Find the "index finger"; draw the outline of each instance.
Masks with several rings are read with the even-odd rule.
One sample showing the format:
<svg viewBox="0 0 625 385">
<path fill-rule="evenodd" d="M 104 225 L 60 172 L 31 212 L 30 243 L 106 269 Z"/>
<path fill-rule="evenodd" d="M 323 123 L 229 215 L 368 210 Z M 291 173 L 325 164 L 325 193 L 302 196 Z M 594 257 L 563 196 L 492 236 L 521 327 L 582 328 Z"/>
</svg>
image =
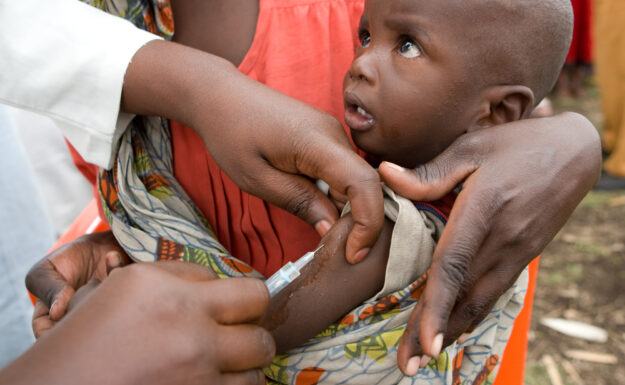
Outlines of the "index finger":
<svg viewBox="0 0 625 385">
<path fill-rule="evenodd" d="M 255 278 L 226 278 L 224 279 L 193 283 L 196 288 L 196 292 L 199 296 L 199 302 L 206 306 L 207 311 L 218 323 L 227 325 L 251 322 L 260 319 L 266 310 L 270 298 L 269 293 L 263 281 Z"/>
<path fill-rule="evenodd" d="M 384 208 L 383 197 L 379 176 L 369 177 L 365 174 L 362 179 L 355 179 L 352 184 L 347 187 L 347 195 L 350 201 L 352 217 L 354 221 L 354 226 L 348 237 L 346 247 L 346 259 L 351 263 L 358 263 L 366 256 L 371 248 L 375 243 L 381 231 L 384 220 Z"/>
<path fill-rule="evenodd" d="M 467 189 L 460 194 L 434 253 L 429 279 L 422 297 L 423 306 L 419 332 L 421 344 L 425 352 L 431 356 L 437 356 L 440 352 L 451 312 L 461 294 L 465 295 L 461 291 L 469 277 L 469 272 L 482 243 L 490 230 L 490 219 L 497 209 L 488 199 L 482 199 L 481 196 L 492 196 L 486 193 L 474 192 Z"/>
<path fill-rule="evenodd" d="M 351 263 L 357 263 L 361 261 L 375 243 L 382 229 L 384 221 L 384 207 L 382 190 L 379 175 L 365 160 L 355 153 L 346 150 L 345 153 L 340 153 L 341 159 L 334 160 L 330 155 L 323 158 L 327 163 L 318 176 L 327 183 L 331 189 L 347 196 L 351 206 L 351 212 L 354 222 L 354 226 L 348 236 L 346 247 L 346 259 Z M 336 167 L 337 161 L 340 167 Z"/>
</svg>

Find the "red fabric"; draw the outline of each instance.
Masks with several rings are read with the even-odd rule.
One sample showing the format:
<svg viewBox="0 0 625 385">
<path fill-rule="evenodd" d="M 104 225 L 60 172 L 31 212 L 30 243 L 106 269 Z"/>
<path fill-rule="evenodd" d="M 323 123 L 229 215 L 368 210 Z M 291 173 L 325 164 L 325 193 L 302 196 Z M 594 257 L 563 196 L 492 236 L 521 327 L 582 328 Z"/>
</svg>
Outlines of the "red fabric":
<svg viewBox="0 0 625 385">
<path fill-rule="evenodd" d="M 573 36 L 570 49 L 566 59 L 566 64 L 588 64 L 592 63 L 593 56 L 592 31 L 592 0 L 571 0 L 575 18 Z"/>
<path fill-rule="evenodd" d="M 64 139 L 69 149 L 70 154 L 74 163 L 76 167 L 92 186 L 95 186 L 97 179 L 98 169 L 97 165 L 86 162 L 84 159 L 67 139 Z M 96 196 L 97 198 L 97 190 L 95 190 Z"/>
</svg>

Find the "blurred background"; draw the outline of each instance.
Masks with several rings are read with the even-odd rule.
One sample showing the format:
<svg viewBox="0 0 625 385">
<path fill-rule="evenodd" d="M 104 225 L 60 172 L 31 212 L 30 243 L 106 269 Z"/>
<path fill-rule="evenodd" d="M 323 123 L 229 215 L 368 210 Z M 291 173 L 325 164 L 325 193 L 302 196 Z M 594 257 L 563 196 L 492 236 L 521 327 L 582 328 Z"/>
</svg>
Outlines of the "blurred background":
<svg viewBox="0 0 625 385">
<path fill-rule="evenodd" d="M 567 224 L 543 253 L 540 263 L 529 342 L 525 385 L 602 385 L 625 384 L 625 273 L 625 0 L 572 0 L 576 21 L 573 43 L 560 79 L 549 100 L 541 105 L 536 113 L 542 116 L 569 110 L 584 114 L 602 134 L 604 165 L 601 179 L 595 189 L 585 198 Z M 584 324 L 566 323 L 573 320 Z"/>
<path fill-rule="evenodd" d="M 566 225 L 542 254 L 537 282 L 529 341 L 527 369 L 525 381 L 526 385 L 559 385 L 558 380 L 549 375 L 549 362 L 554 363 L 561 376 L 560 384 L 571 385 L 585 384 L 592 385 L 608 385 L 625 384 L 625 289 L 625 188 L 606 191 L 592 190 L 577 209 Z M 598 90 L 595 79 L 592 75 L 584 83 L 582 89 L 583 97 L 576 98 L 560 96 L 552 98 L 555 111 L 575 111 L 585 114 L 600 130 L 603 124 Z M 559 318 L 584 322 L 604 329 L 608 334 L 607 342 L 601 343 L 564 335 L 540 323 L 544 318 Z M 600 354 L 596 356 L 590 354 L 586 360 L 571 357 L 570 351 L 581 351 Z"/>
</svg>

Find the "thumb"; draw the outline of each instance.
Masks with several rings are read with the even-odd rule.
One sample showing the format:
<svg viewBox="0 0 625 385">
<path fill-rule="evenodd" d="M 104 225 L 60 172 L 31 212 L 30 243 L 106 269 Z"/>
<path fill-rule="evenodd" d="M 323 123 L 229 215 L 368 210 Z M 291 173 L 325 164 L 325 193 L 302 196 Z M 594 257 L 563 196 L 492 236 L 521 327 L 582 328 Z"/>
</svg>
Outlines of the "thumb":
<svg viewBox="0 0 625 385">
<path fill-rule="evenodd" d="M 379 168 L 379 173 L 383 181 L 396 192 L 408 199 L 422 201 L 430 201 L 442 198 L 462 182 L 479 167 L 480 158 L 465 144 L 456 142 L 445 151 L 427 163 L 413 169 L 407 169 L 390 162 L 382 162 Z"/>
</svg>

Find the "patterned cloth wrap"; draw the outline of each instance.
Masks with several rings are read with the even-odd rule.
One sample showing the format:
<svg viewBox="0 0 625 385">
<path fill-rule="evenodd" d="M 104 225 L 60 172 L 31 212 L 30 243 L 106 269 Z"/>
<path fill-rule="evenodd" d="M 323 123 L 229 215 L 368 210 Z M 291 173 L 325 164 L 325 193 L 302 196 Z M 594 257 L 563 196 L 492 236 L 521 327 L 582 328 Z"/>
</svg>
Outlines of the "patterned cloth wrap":
<svg viewBox="0 0 625 385">
<path fill-rule="evenodd" d="M 435 212 L 417 209 L 412 202 L 397 196 L 389 189 L 385 189 L 385 212 L 396 224 L 393 232 L 384 287 L 375 297 L 368 300 L 302 346 L 276 358 L 265 370 L 269 383 L 290 384 L 449 384 L 492 384 L 515 318 L 522 307 L 527 284 L 527 272 L 523 273 L 515 285 L 502 296 L 489 315 L 463 344 L 454 343 L 413 378 L 403 377 L 397 366 L 397 348 L 410 314 L 423 291 L 434 246 L 444 223 Z M 122 138 L 114 168 L 110 171 L 101 171 L 98 181 L 104 212 L 115 236 L 134 261 L 179 260 L 201 264 L 212 269 L 222 278 L 246 276 L 264 279 L 262 275 L 232 256 L 220 245 L 206 220 L 174 178 L 170 134 L 167 120 L 154 117 L 136 117 Z"/>
</svg>

